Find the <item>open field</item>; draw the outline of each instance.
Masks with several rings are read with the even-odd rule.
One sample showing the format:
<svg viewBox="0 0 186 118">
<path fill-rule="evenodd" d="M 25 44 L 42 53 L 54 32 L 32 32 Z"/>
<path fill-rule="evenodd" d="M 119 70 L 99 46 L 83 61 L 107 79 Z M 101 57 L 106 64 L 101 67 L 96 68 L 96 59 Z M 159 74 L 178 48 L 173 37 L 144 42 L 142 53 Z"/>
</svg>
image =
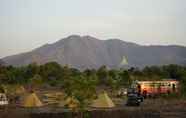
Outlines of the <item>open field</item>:
<svg viewBox="0 0 186 118">
<path fill-rule="evenodd" d="M 152 99 L 147 99 L 142 103 L 140 107 L 126 107 L 125 105 L 121 105 L 116 107 L 112 109 L 102 109 L 86 108 L 88 109 L 84 114 L 84 118 L 137 118 L 135 117 L 142 118 L 185 118 L 186 114 L 186 101 L 184 100 L 174 100 Z M 0 109 L 0 118 L 62 118 L 81 118 L 82 114 L 77 112 L 73 112 L 69 110 L 63 108 L 55 107 L 47 107 L 27 109 L 23 108 L 10 106 L 9 107 Z"/>
</svg>

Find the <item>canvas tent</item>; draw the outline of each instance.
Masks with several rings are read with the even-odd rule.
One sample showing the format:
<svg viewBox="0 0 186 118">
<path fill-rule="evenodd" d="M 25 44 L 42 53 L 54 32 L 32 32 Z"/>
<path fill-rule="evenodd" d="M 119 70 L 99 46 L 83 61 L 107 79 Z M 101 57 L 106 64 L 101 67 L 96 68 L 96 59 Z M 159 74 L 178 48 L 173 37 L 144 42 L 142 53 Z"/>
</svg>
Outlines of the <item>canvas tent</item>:
<svg viewBox="0 0 186 118">
<path fill-rule="evenodd" d="M 35 93 L 32 93 L 28 95 L 23 99 L 23 103 L 22 106 L 25 107 L 39 107 L 43 106 L 42 102 L 41 102 Z"/>
<path fill-rule="evenodd" d="M 67 106 L 69 108 L 74 109 L 78 107 L 79 103 L 80 102 L 76 99 L 72 97 L 68 97 L 65 102 L 65 106 Z M 62 103 L 63 103 L 62 101 L 61 105 L 62 107 Z"/>
<path fill-rule="evenodd" d="M 115 107 L 115 105 L 106 92 L 103 93 L 97 96 L 99 97 L 95 100 L 93 102 L 91 106 L 93 107 L 100 108 L 110 108 Z"/>
</svg>

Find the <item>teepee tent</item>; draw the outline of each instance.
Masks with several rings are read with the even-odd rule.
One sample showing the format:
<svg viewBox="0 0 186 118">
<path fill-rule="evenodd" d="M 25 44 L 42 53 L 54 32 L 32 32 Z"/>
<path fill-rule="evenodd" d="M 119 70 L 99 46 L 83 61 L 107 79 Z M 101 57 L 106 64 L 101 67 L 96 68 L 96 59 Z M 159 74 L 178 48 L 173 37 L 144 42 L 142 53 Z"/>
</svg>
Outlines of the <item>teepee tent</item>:
<svg viewBox="0 0 186 118">
<path fill-rule="evenodd" d="M 91 104 L 92 107 L 103 108 L 110 108 L 115 107 L 115 105 L 108 95 L 107 94 L 105 91 L 104 93 L 100 94 L 96 100 L 94 100 L 92 106 Z"/>
<path fill-rule="evenodd" d="M 68 97 L 65 102 L 65 106 L 67 106 L 69 108 L 74 109 L 78 107 L 79 103 L 80 102 L 76 99 L 72 97 Z"/>
<path fill-rule="evenodd" d="M 24 98 L 22 106 L 25 107 L 39 107 L 43 106 L 42 102 L 41 102 L 35 93 L 32 93 L 30 94 Z"/>
</svg>

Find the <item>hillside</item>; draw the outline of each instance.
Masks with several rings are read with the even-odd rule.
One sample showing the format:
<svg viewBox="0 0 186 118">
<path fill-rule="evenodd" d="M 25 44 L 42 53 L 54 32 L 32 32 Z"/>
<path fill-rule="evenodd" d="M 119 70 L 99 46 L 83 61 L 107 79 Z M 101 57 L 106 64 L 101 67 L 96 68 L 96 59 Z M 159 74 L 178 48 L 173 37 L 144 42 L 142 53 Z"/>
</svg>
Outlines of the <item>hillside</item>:
<svg viewBox="0 0 186 118">
<path fill-rule="evenodd" d="M 54 61 L 58 62 L 59 64 L 64 65 L 68 64 L 69 66 L 74 67 L 79 69 L 92 68 L 98 68 L 103 65 L 105 65 L 111 68 L 117 68 L 125 66 L 130 66 L 141 67 L 155 65 L 177 64 L 182 65 L 186 65 L 186 47 L 180 46 L 144 46 L 133 43 L 123 41 L 118 39 L 102 40 L 89 36 L 72 35 L 62 39 L 55 43 L 51 44 L 46 44 L 40 47 L 29 52 L 24 53 L 6 57 L 2 59 L 6 64 L 10 65 L 19 66 L 26 65 L 30 63 L 35 62 L 39 64 L 43 64 L 47 62 Z"/>
</svg>

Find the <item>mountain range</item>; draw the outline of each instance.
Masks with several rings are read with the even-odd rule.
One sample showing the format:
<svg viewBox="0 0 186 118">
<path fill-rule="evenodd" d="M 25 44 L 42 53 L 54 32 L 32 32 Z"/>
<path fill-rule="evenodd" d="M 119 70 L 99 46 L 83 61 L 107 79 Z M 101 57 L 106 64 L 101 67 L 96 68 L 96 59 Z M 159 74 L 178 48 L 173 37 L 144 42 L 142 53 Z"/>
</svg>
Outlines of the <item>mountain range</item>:
<svg viewBox="0 0 186 118">
<path fill-rule="evenodd" d="M 46 44 L 40 47 L 29 52 L 23 53 L 2 58 L 2 61 L 6 63 L 7 65 L 20 66 L 26 65 L 35 62 L 39 64 L 43 64 L 49 62 L 55 61 L 62 65 L 68 65 L 75 68 L 81 69 L 92 68 L 96 69 L 103 65 L 105 65 L 110 68 L 133 67 L 137 67 L 141 68 L 142 67 L 156 65 L 156 66 L 163 65 L 171 64 L 186 65 L 186 47 L 182 46 L 173 45 L 165 46 L 155 45 L 157 46 L 146 46 L 124 41 L 122 40 L 116 39 L 100 40 L 91 36 L 87 36 L 71 35 L 56 42 L 52 44 Z"/>
</svg>

